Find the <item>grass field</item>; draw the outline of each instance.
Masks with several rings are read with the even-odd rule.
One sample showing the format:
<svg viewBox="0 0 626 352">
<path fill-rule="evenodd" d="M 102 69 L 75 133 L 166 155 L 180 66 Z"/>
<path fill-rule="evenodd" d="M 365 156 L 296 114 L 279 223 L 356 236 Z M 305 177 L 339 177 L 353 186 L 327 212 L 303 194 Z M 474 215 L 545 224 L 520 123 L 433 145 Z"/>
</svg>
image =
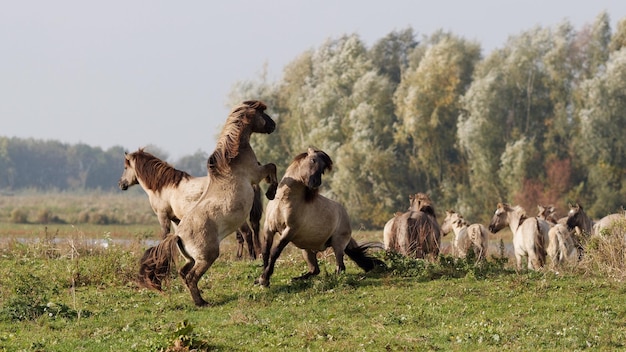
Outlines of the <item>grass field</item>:
<svg viewBox="0 0 626 352">
<path fill-rule="evenodd" d="M 253 282 L 261 273 L 260 261 L 239 260 L 235 258 L 235 239 L 232 235 L 222 243 L 222 255 L 199 283 L 204 295 L 211 307 L 196 308 L 180 278 L 173 277 L 163 294 L 138 288 L 134 282 L 139 259 L 148 242 L 155 240 L 158 227 L 156 223 L 146 225 L 123 225 L 17 224 L 0 222 L 0 351 L 249 351 L 300 350 L 323 351 L 400 351 L 601 350 L 612 351 L 626 348 L 626 292 L 623 250 L 608 253 L 602 241 L 591 243 L 586 260 L 572 267 L 536 272 L 516 272 L 508 255 L 492 250 L 487 263 L 477 264 L 471 259 L 459 260 L 443 254 L 435 263 L 378 253 L 388 267 L 365 274 L 348 258 L 346 274 L 334 275 L 334 258 L 331 252 L 320 253 L 322 273 L 313 280 L 292 282 L 291 278 L 305 272 L 306 266 L 297 249 L 289 246 L 279 261 L 270 288 L 254 287 Z M 380 239 L 380 231 L 355 231 L 357 241 Z M 498 234 L 491 242 L 491 250 L 507 244 L 510 238 Z"/>
</svg>

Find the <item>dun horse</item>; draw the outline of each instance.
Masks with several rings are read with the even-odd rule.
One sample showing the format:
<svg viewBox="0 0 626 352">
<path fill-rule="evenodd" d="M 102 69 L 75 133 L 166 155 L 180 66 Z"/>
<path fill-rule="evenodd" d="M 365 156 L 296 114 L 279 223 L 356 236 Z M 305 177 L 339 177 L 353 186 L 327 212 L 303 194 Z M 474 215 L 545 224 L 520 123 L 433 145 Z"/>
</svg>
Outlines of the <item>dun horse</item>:
<svg viewBox="0 0 626 352">
<path fill-rule="evenodd" d="M 335 255 L 337 273 L 345 271 L 344 252 L 365 271 L 369 271 L 378 265 L 383 265 L 381 261 L 367 255 L 366 250 L 372 247 L 382 248 L 382 244 L 368 243 L 359 245 L 351 236 L 351 226 L 347 211 L 342 205 L 319 194 L 319 190 L 324 172 L 332 170 L 332 160 L 325 152 L 309 148 L 306 152 L 298 155 L 289 166 L 279 185 L 275 199 L 269 202 L 266 208 L 266 217 L 263 230 L 265 245 L 263 253 L 263 272 L 254 283 L 269 287 L 271 277 L 277 260 L 285 246 L 290 243 L 301 249 L 309 270 L 303 275 L 294 279 L 305 279 L 320 273 L 317 257 L 317 253 L 331 247 Z M 275 233 L 279 233 L 278 243 L 273 246 Z"/>
<path fill-rule="evenodd" d="M 436 219 L 435 211 L 431 199 L 425 193 L 418 193 L 414 195 L 409 195 L 410 203 L 409 211 L 404 213 L 396 213 L 394 217 L 385 224 L 383 234 L 385 249 L 391 251 L 416 258 L 424 258 L 430 254 L 433 258 L 438 256 L 440 248 L 441 229 Z"/>
<path fill-rule="evenodd" d="M 493 233 L 496 233 L 505 227 L 509 226 L 513 235 L 513 244 L 517 267 L 519 271 L 522 267 L 522 257 L 528 257 L 528 261 L 527 266 L 529 270 L 538 269 L 544 266 L 546 257 L 545 241 L 548 236 L 549 226 L 547 222 L 533 217 L 527 217 L 524 209 L 519 206 L 512 207 L 507 204 L 499 203 L 489 226 L 489 230 Z"/>
<path fill-rule="evenodd" d="M 446 217 L 441 226 L 442 233 L 446 234 L 454 231 L 455 236 L 453 243 L 454 255 L 462 258 L 466 257 L 468 251 L 471 250 L 475 253 L 478 260 L 483 260 L 486 258 L 488 245 L 489 233 L 490 233 L 486 226 L 477 223 L 471 225 L 459 214 L 450 209 L 446 213 Z"/>
<path fill-rule="evenodd" d="M 218 139 L 215 151 L 210 155 L 207 163 L 209 179 L 205 190 L 196 204 L 181 221 L 175 235 L 169 236 L 158 245 L 147 250 L 141 261 L 139 279 L 145 286 L 161 290 L 161 282 L 169 273 L 176 246 L 187 262 L 178 271 L 189 290 L 194 303 L 198 306 L 203 306 L 208 304 L 202 297 L 197 283 L 218 257 L 220 242 L 239 227 L 248 217 L 253 205 L 254 193 L 253 185 L 264 179 L 271 183 L 265 195 L 270 199 L 274 198 L 277 185 L 275 164 L 261 165 L 257 160 L 256 156 L 249 142 L 252 133 L 272 133 L 275 129 L 275 122 L 265 113 L 266 107 L 261 101 L 247 101 L 232 110 Z"/>
<path fill-rule="evenodd" d="M 132 153 L 125 153 L 124 170 L 118 183 L 120 189 L 124 191 L 138 183 L 147 194 L 152 209 L 156 214 L 161 227 L 161 239 L 165 238 L 171 231 L 171 223 L 178 225 L 183 216 L 194 206 L 206 188 L 208 177 L 194 177 L 186 172 L 179 170 L 141 148 Z M 245 222 L 237 231 L 237 237 L 239 244 L 237 256 L 242 256 L 244 242 L 247 242 L 250 258 L 255 259 L 260 252 L 260 247 L 258 231 L 263 208 L 259 185 L 254 185 L 255 191 L 254 202 L 249 218 L 250 226 Z"/>
<path fill-rule="evenodd" d="M 576 250 L 576 242 L 572 231 L 566 226 L 567 217 L 558 218 L 556 214 L 556 210 L 554 206 L 545 206 L 538 205 L 538 213 L 537 218 L 546 221 L 550 227 L 548 234 L 547 243 L 545 244 L 547 254 L 551 259 L 553 268 L 555 268 L 570 260 Z"/>
</svg>

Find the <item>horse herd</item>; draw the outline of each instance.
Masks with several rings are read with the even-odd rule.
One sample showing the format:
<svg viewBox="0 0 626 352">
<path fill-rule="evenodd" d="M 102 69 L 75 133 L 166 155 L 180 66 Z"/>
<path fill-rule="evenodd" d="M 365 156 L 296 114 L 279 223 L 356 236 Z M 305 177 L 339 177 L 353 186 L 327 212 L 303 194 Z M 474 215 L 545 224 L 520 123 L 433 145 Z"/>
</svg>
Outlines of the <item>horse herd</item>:
<svg viewBox="0 0 626 352">
<path fill-rule="evenodd" d="M 316 254 L 330 247 L 334 250 L 337 274 L 345 270 L 344 255 L 350 257 L 362 270 L 369 271 L 385 263 L 368 253 L 368 249 L 383 249 L 416 258 L 433 258 L 439 255 L 441 236 L 454 232 L 453 255 L 463 257 L 472 249 L 479 261 L 486 258 L 490 234 L 509 226 L 513 234 L 513 245 L 518 269 L 522 267 L 522 257 L 528 257 L 528 269 L 537 269 L 545 265 L 547 255 L 558 265 L 576 252 L 582 257 L 584 237 L 596 233 L 613 221 L 625 217 L 621 214 L 612 214 L 594 225 L 578 204 L 571 207 L 568 217 L 556 220 L 553 207 L 540 207 L 538 217 L 528 217 L 521 207 L 499 204 L 488 228 L 481 224 L 470 224 L 458 213 L 448 209 L 444 221 L 439 225 L 432 200 L 425 193 L 411 194 L 408 212 L 398 213 L 384 225 L 383 242 L 357 243 L 353 236 L 347 211 L 341 204 L 319 194 L 323 173 L 332 170 L 333 162 L 325 152 L 311 148 L 295 157 L 278 183 L 275 164 L 260 164 L 249 142 L 252 133 L 270 134 L 275 130 L 276 124 L 266 112 L 267 106 L 261 101 L 246 101 L 232 109 L 218 138 L 216 148 L 207 161 L 207 177 L 194 177 L 174 167 L 141 149 L 125 155 L 124 170 L 118 184 L 123 191 L 138 183 L 146 191 L 152 208 L 161 224 L 161 242 L 147 249 L 141 259 L 138 280 L 140 285 L 160 291 L 178 251 L 186 261 L 179 271 L 197 307 L 209 304 L 202 298 L 198 285 L 200 279 L 218 257 L 220 241 L 236 231 L 238 243 L 237 257 L 241 257 L 246 243 L 249 256 L 254 259 L 261 254 L 264 268 L 254 284 L 269 286 L 277 259 L 289 242 L 301 249 L 309 270 L 295 279 L 305 279 L 320 273 Z M 265 195 L 268 200 L 264 225 L 259 228 L 264 208 L 259 184 L 262 180 L 270 184 Z M 274 238 L 278 232 L 279 237 L 275 245 Z"/>
</svg>

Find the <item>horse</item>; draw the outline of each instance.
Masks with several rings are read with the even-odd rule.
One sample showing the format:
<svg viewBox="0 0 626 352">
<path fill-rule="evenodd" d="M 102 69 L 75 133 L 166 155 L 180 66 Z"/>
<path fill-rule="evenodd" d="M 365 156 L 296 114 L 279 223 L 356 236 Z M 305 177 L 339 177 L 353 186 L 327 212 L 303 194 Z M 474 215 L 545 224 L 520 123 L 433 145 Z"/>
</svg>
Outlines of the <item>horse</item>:
<svg viewBox="0 0 626 352">
<path fill-rule="evenodd" d="M 322 183 L 322 175 L 327 171 L 332 171 L 333 161 L 324 151 L 308 148 L 306 152 L 297 155 L 288 167 L 279 184 L 275 198 L 267 203 L 266 216 L 263 228 L 265 243 L 263 254 L 263 271 L 254 284 L 268 287 L 278 258 L 285 247 L 290 243 L 301 249 L 304 258 L 308 266 L 308 271 L 294 280 L 307 279 L 320 273 L 317 257 L 317 253 L 331 247 L 335 253 L 336 269 L 337 274 L 345 271 L 344 254 L 348 255 L 360 268 L 367 272 L 378 266 L 384 266 L 383 262 L 365 253 L 370 248 L 382 248 L 382 243 L 371 242 L 359 245 L 353 237 L 348 213 L 343 205 L 319 194 L 319 188 Z M 274 245 L 274 238 L 277 232 L 279 236 L 278 244 Z"/>
<path fill-rule="evenodd" d="M 386 250 L 396 252 L 403 255 L 418 258 L 424 258 L 429 254 L 433 259 L 439 255 L 440 246 L 441 230 L 436 218 L 434 207 L 432 201 L 429 196 L 423 193 L 418 193 L 413 195 L 409 195 L 410 202 L 410 206 L 408 211 L 404 213 L 397 213 L 385 224 L 383 232 L 384 244 Z"/>
<path fill-rule="evenodd" d="M 550 226 L 546 247 L 547 254 L 552 260 L 552 267 L 555 268 L 561 265 L 571 257 L 577 249 L 577 245 L 575 237 L 570 229 L 566 226 L 567 217 L 558 218 L 556 215 L 556 210 L 554 206 L 550 205 L 546 206 L 538 205 L 538 213 L 537 218 L 546 221 Z"/>
<path fill-rule="evenodd" d="M 194 177 L 184 171 L 176 169 L 168 163 L 147 152 L 141 147 L 135 152 L 124 154 L 124 170 L 118 182 L 119 187 L 123 192 L 138 183 L 147 194 L 152 209 L 157 216 L 161 229 L 161 239 L 165 238 L 171 231 L 171 223 L 178 225 L 183 216 L 195 205 L 205 188 L 208 181 L 208 176 L 200 177 Z M 254 185 L 255 193 L 253 205 L 249 218 L 250 224 L 244 222 L 236 232 L 238 243 L 237 257 L 242 258 L 244 243 L 248 244 L 248 252 L 251 259 L 255 259 L 260 252 L 260 245 L 258 231 L 263 208 L 259 185 Z"/>
<path fill-rule="evenodd" d="M 497 208 L 489 225 L 489 229 L 492 233 L 496 233 L 508 225 L 513 235 L 513 243 L 517 269 L 522 270 L 522 257 L 528 257 L 527 266 L 529 270 L 537 270 L 544 266 L 546 259 L 546 254 L 545 243 L 548 236 L 549 226 L 547 222 L 533 217 L 527 217 L 524 209 L 519 206 L 512 207 L 505 203 L 498 203 Z"/>
<path fill-rule="evenodd" d="M 181 220 L 175 234 L 167 237 L 156 246 L 149 248 L 141 259 L 138 280 L 143 286 L 161 291 L 161 283 L 169 275 L 176 247 L 187 262 L 177 271 L 185 283 L 196 306 L 205 306 L 209 303 L 204 300 L 198 287 L 199 280 L 219 256 L 219 245 L 222 240 L 237 229 L 248 217 L 253 205 L 254 191 L 253 184 L 257 184 L 264 179 L 270 184 L 265 194 L 268 199 L 274 198 L 278 184 L 276 176 L 276 165 L 271 163 L 263 165 L 259 163 L 250 143 L 250 138 L 253 133 L 271 134 L 277 126 L 266 112 L 267 106 L 259 101 L 246 101 L 232 109 L 218 138 L 216 148 L 207 160 L 208 178 L 207 185 L 199 200 Z"/>
<path fill-rule="evenodd" d="M 478 260 L 485 260 L 488 246 L 489 231 L 486 226 L 478 223 L 470 224 L 459 214 L 452 210 L 447 210 L 445 219 L 441 225 L 441 230 L 443 234 L 454 232 L 455 236 L 453 243 L 453 254 L 464 259 L 470 249 L 475 253 Z"/>
<path fill-rule="evenodd" d="M 538 211 L 537 217 L 546 221 L 552 225 L 552 226 L 560 223 L 564 224 L 568 217 L 563 217 L 561 218 L 557 217 L 555 208 L 552 204 L 547 206 L 537 205 Z"/>
<path fill-rule="evenodd" d="M 601 235 L 603 231 L 611 228 L 615 223 L 620 222 L 626 222 L 626 213 L 614 213 L 605 216 L 593 224 L 592 231 L 594 235 Z"/>
</svg>

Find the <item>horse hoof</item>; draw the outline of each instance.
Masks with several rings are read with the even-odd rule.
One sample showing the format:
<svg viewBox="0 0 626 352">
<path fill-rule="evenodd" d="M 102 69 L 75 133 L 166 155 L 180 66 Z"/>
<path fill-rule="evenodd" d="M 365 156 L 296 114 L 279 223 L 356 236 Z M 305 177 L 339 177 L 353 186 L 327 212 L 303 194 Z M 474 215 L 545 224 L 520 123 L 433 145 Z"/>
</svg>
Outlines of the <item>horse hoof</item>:
<svg viewBox="0 0 626 352">
<path fill-rule="evenodd" d="M 261 279 L 263 278 L 259 278 L 254 281 L 255 286 L 256 285 L 259 285 L 265 287 L 269 287 L 269 281 L 267 280 Z"/>
<path fill-rule="evenodd" d="M 275 197 L 275 196 L 277 189 L 277 185 L 272 184 L 270 186 L 265 194 L 267 199 L 269 200 L 273 200 Z"/>
<path fill-rule="evenodd" d="M 194 302 L 197 307 L 205 307 L 209 306 L 209 303 L 206 301 L 202 299 L 202 300 Z"/>
</svg>

